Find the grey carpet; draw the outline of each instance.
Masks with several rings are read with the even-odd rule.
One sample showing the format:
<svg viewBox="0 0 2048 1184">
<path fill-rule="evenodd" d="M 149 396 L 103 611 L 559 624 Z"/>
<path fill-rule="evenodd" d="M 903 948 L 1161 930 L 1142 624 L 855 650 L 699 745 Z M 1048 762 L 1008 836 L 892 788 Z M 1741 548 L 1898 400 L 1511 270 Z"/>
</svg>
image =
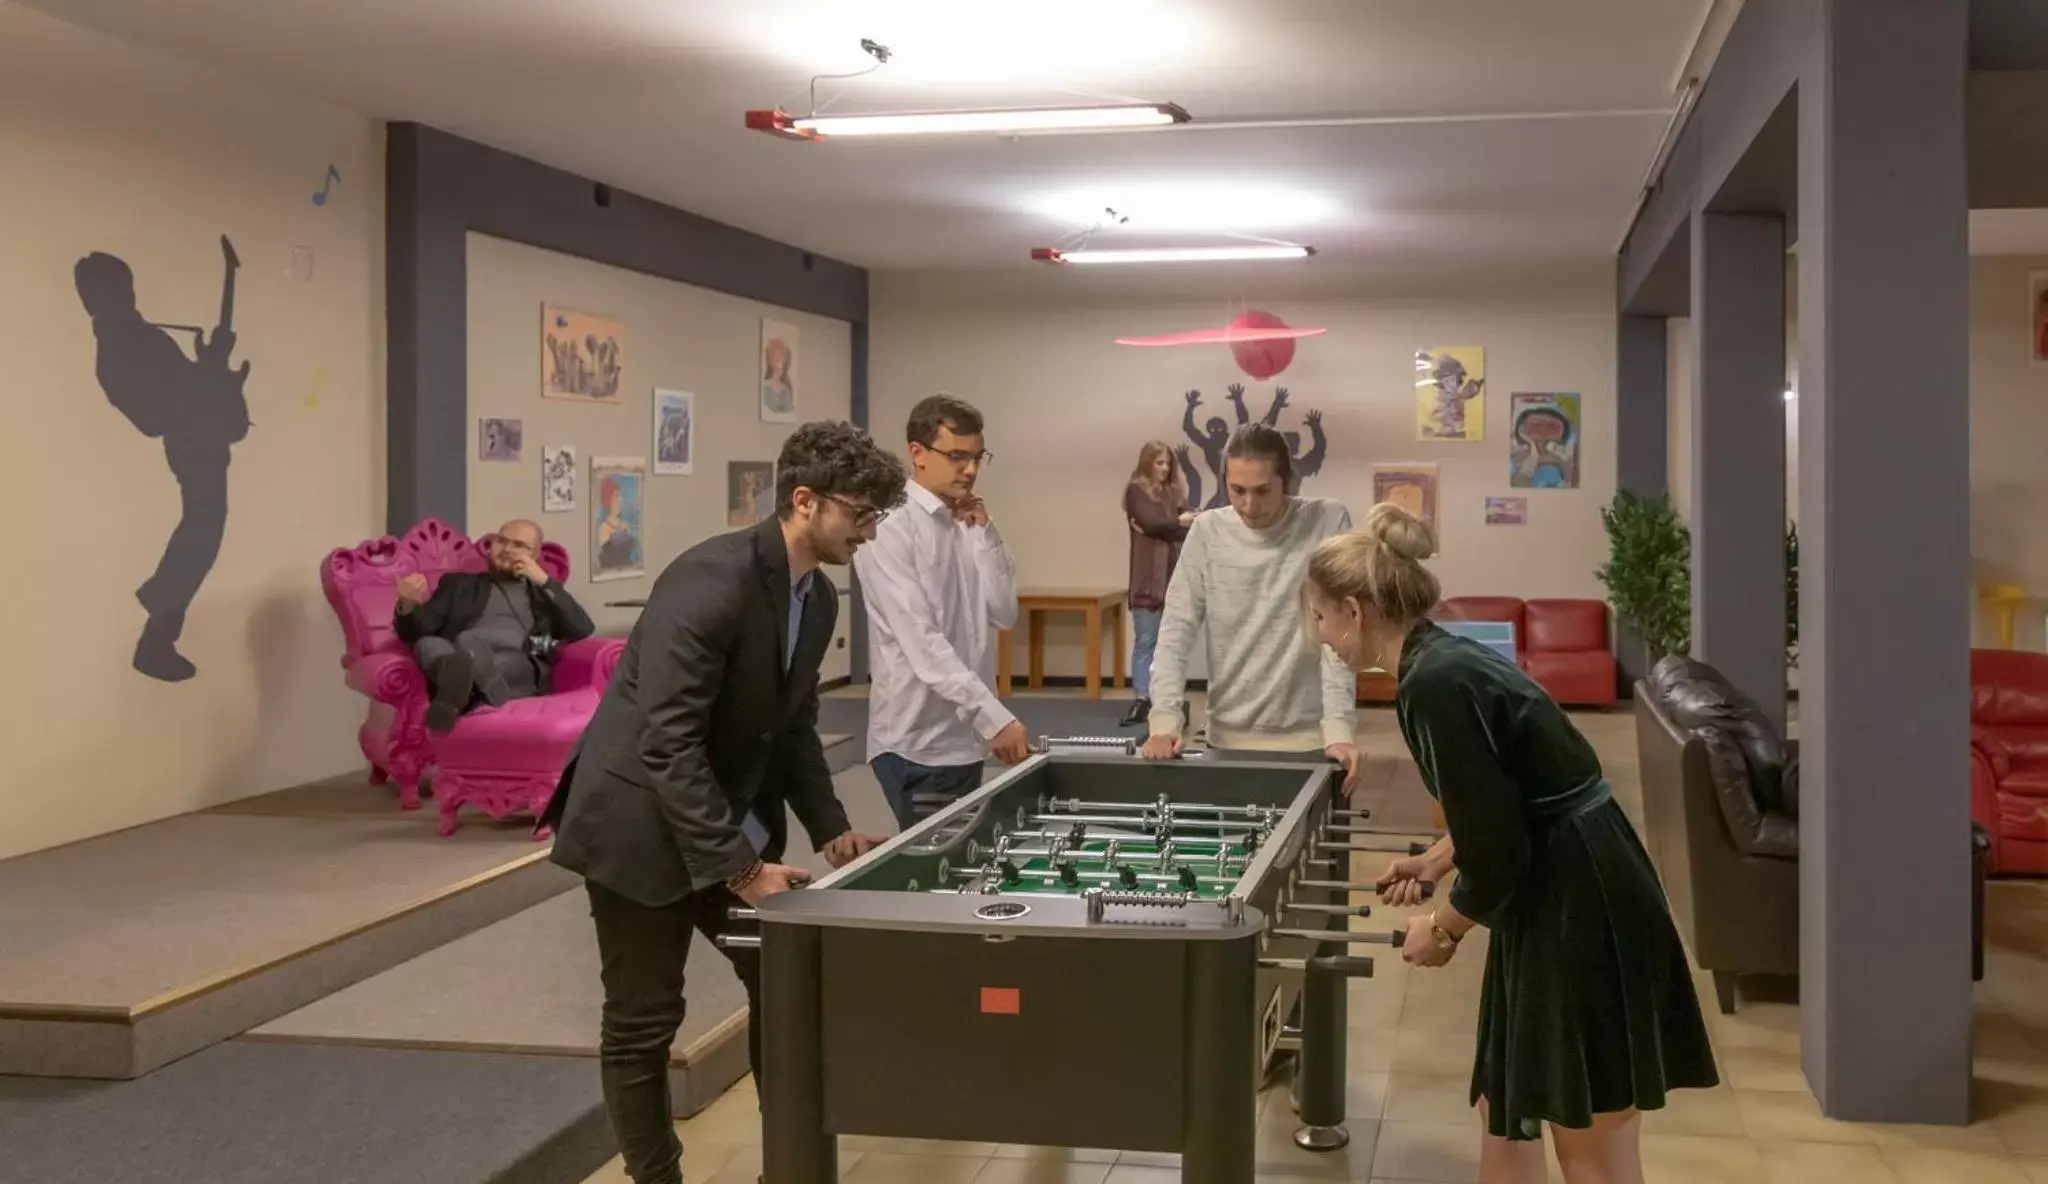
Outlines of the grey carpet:
<svg viewBox="0 0 2048 1184">
<path fill-rule="evenodd" d="M 517 827 L 467 826 L 450 839 L 437 838 L 431 811 L 405 815 L 391 807 L 377 814 L 308 816 L 210 813 L 188 815 L 0 862 L 0 934 L 6 934 L 6 957 L 0 957 L 0 1002 L 132 1007 L 154 997 L 274 958 L 285 957 L 483 873 L 507 867 L 543 849 Z"/>
<path fill-rule="evenodd" d="M 401 1045 L 434 1048 L 594 1056 L 601 1002 L 596 945 L 584 892 L 572 890 L 254 1029 L 255 1038 Z M 744 992 L 720 951 L 701 937 L 693 944 L 688 967 L 688 1014 L 675 1048 L 679 1055 L 695 1041 L 744 1009 Z M 878 785 L 866 766 L 855 764 L 834 778 L 855 830 L 890 835 L 895 828 Z M 803 839 L 801 827 L 791 816 L 791 861 L 821 875 L 828 867 Z"/>
<path fill-rule="evenodd" d="M 602 1110 L 597 1076 L 583 1060 L 231 1041 L 202 1052 L 135 1082 L 86 1084 L 0 1077 L 0 1180 L 10 1184 L 74 1181 L 168 1184 L 568 1184 L 594 1173 L 615 1151 Z"/>
</svg>

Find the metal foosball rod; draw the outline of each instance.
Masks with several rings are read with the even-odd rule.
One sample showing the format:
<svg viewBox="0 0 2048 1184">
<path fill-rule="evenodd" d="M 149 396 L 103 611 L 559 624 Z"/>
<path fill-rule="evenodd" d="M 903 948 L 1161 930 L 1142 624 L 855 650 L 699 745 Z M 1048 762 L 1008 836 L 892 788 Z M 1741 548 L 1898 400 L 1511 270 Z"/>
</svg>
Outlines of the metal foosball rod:
<svg viewBox="0 0 2048 1184">
<path fill-rule="evenodd" d="M 1344 823 L 1324 823 L 1320 829 L 1326 834 L 1357 834 L 1387 836 L 1418 836 L 1430 833 L 1425 830 L 1417 828 L 1400 829 L 1394 828 L 1383 828 L 1353 825 Z"/>
<path fill-rule="evenodd" d="M 1346 944 L 1377 944 L 1398 947 L 1406 942 L 1406 930 L 1373 931 L 1330 929 L 1312 929 L 1270 928 L 1265 932 L 1274 937 Z"/>
<path fill-rule="evenodd" d="M 1155 846 L 1164 841 L 1238 848 L 1245 847 L 1246 837 L 1214 835 L 1172 836 L 1164 840 L 1149 832 L 1104 829 L 1084 829 L 1079 840 Z M 1073 842 L 1075 837 L 1072 829 L 1064 830 L 1041 829 L 1005 831 L 1000 835 L 1021 841 L 1028 840 Z"/>
<path fill-rule="evenodd" d="M 1021 819 L 1026 823 L 1041 826 L 1080 823 L 1091 825 L 1120 826 L 1143 820 L 1125 816 L 1066 814 L 1024 813 Z M 1186 828 L 1227 832 L 1260 832 L 1269 829 L 1266 823 L 1246 820 L 1206 819 L 1176 817 L 1167 819 L 1171 828 Z"/>
<path fill-rule="evenodd" d="M 1074 876 L 1078 882 L 1108 885 L 1136 883 L 1147 884 L 1181 885 L 1185 882 L 1179 876 L 1159 873 L 1134 872 L 1127 878 L 1119 873 L 1107 872 L 1077 872 Z M 1224 887 L 1236 884 L 1238 877 L 1198 875 L 1194 877 L 1197 886 Z M 1026 878 L 1038 880 L 1041 886 L 1058 885 L 1061 881 L 1057 873 L 1021 873 L 1016 883 L 1022 884 Z M 950 875 L 957 880 L 974 881 L 984 877 L 983 869 L 952 869 Z"/>
<path fill-rule="evenodd" d="M 1160 811 L 1161 802 L 1101 802 L 1072 798 L 1043 797 L 1039 801 L 1040 811 L 1048 813 L 1105 813 L 1115 811 L 1146 813 Z M 1275 807 L 1258 805 L 1211 805 L 1167 802 L 1164 807 L 1169 814 L 1211 814 L 1223 816 L 1278 820 L 1285 812 Z"/>
<path fill-rule="evenodd" d="M 1430 849 L 1430 845 L 1418 842 L 1412 842 L 1405 844 L 1390 844 L 1354 841 L 1326 841 L 1318 843 L 1319 849 L 1325 851 L 1366 852 L 1375 852 L 1416 856 L 1424 854 Z"/>
<path fill-rule="evenodd" d="M 1346 905 L 1291 902 L 1284 906 L 1284 911 L 1291 912 L 1325 914 L 1335 916 L 1370 916 L 1372 912 L 1372 905 Z"/>
<path fill-rule="evenodd" d="M 1379 892 L 1379 886 L 1372 882 L 1356 882 L 1335 880 L 1303 879 L 1294 881 L 1295 887 L 1314 889 L 1351 892 Z M 1427 900 L 1432 898 L 1435 884 L 1431 882 L 1422 882 L 1422 891 L 1423 899 Z"/>
</svg>

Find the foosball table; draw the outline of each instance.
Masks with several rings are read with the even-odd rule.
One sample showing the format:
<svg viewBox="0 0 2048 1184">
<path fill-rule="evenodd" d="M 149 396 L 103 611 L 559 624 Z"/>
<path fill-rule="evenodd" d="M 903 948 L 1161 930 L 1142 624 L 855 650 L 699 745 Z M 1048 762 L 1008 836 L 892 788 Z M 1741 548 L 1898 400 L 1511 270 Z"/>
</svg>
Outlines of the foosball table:
<svg viewBox="0 0 2048 1184">
<path fill-rule="evenodd" d="M 1350 905 L 1349 855 L 1360 850 L 1420 853 L 1425 844 L 1369 838 L 1363 812 L 1343 808 L 1341 769 L 1322 759 L 1191 753 L 1171 762 L 1144 762 L 1126 738 L 1061 738 L 1039 742 L 1036 754 L 857 860 L 808 886 L 733 912 L 760 930 L 721 939 L 728 945 L 758 946 L 762 956 L 762 1117 L 765 1184 L 828 1184 L 838 1178 L 837 1136 L 850 1134 L 1180 1153 L 1184 1182 L 1238 1184 L 1253 1180 L 1259 1085 L 1279 1058 L 1296 1056 L 1297 1144 L 1317 1151 L 1343 1147 L 1347 980 L 1371 975 L 1372 959 L 1346 953 L 1352 943 L 1398 943 L 1401 934 L 1348 927 L 1371 908 Z"/>
</svg>

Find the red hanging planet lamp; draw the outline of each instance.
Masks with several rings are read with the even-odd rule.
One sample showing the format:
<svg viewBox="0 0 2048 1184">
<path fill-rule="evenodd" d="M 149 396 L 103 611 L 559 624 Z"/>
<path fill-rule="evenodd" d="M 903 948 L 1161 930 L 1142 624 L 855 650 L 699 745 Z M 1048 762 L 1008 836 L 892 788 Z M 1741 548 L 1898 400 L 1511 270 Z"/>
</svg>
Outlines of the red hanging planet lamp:
<svg viewBox="0 0 2048 1184">
<path fill-rule="evenodd" d="M 1228 345 L 1239 368 L 1255 380 L 1267 380 L 1285 370 L 1294 358 L 1297 340 L 1327 334 L 1327 328 L 1290 327 L 1277 315 L 1261 310 L 1249 310 L 1236 315 L 1224 327 L 1196 329 L 1149 337 L 1122 337 L 1114 340 L 1121 346 L 1159 347 L 1220 344 Z"/>
</svg>

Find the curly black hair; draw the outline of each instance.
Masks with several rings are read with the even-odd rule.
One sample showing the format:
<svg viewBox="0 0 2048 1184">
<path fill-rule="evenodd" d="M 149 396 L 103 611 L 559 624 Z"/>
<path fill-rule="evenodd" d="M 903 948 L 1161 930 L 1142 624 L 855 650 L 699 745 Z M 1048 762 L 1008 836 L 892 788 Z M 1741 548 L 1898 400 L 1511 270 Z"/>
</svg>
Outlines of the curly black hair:
<svg viewBox="0 0 2048 1184">
<path fill-rule="evenodd" d="M 798 426 L 785 441 L 777 462 L 777 515 L 786 519 L 793 511 L 792 494 L 800 486 L 820 495 L 862 499 L 879 509 L 892 509 L 903 502 L 907 477 L 902 461 L 876 445 L 867 432 L 844 421 L 816 421 Z"/>
</svg>

